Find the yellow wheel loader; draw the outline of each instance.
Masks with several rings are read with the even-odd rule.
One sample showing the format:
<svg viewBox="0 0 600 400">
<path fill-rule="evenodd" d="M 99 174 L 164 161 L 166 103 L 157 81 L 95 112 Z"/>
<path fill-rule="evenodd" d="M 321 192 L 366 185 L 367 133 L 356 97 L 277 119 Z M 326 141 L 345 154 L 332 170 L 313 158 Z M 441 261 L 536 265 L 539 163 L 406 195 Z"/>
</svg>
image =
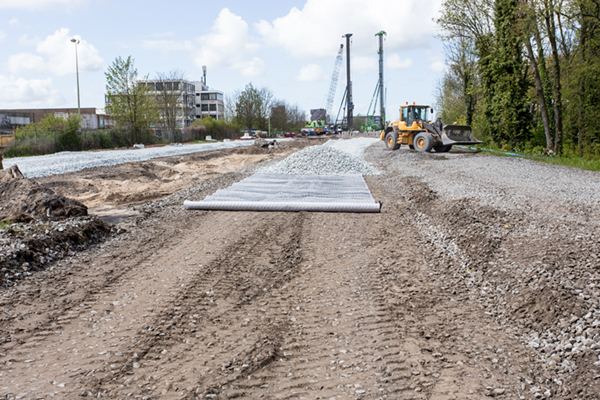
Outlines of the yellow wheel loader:
<svg viewBox="0 0 600 400">
<path fill-rule="evenodd" d="M 380 139 L 384 141 L 388 149 L 393 150 L 399 149 L 402 144 L 407 145 L 412 149 L 422 152 L 430 152 L 432 149 L 437 152 L 448 152 L 456 144 L 461 145 L 478 144 L 483 142 L 477 140 L 473 134 L 470 126 L 462 125 L 444 125 L 440 117 L 434 122 L 428 122 L 429 112 L 433 113 L 433 109 L 428 106 L 411 104 L 400 105 L 400 119 L 392 121 L 381 134 Z"/>
</svg>

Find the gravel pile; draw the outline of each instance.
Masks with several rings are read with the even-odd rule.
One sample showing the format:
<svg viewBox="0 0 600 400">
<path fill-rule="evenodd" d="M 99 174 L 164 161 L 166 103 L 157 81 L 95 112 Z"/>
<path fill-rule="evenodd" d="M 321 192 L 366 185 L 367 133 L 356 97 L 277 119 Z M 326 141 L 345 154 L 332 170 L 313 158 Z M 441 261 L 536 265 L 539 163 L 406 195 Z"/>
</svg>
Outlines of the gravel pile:
<svg viewBox="0 0 600 400">
<path fill-rule="evenodd" d="M 323 146 L 330 147 L 340 150 L 344 151 L 358 158 L 362 159 L 364 153 L 367 148 L 376 143 L 380 142 L 380 139 L 374 138 L 357 137 L 352 139 L 344 140 L 330 140 L 326 142 Z"/>
<path fill-rule="evenodd" d="M 253 140 L 195 144 L 173 145 L 140 149 L 117 150 L 109 151 L 66 152 L 34 157 L 10 158 L 3 161 L 4 167 L 8 168 L 16 164 L 27 179 L 79 171 L 87 168 L 120 165 L 130 162 L 145 161 L 155 158 L 174 156 L 199 152 L 248 146 L 253 145 Z M 278 142 L 287 140 L 285 139 L 278 139 Z"/>
<path fill-rule="evenodd" d="M 290 156 L 278 163 L 260 170 L 260 173 L 302 175 L 336 175 L 345 174 L 378 175 L 379 171 L 361 159 L 349 153 L 330 146 L 315 146 L 306 148 Z"/>
</svg>

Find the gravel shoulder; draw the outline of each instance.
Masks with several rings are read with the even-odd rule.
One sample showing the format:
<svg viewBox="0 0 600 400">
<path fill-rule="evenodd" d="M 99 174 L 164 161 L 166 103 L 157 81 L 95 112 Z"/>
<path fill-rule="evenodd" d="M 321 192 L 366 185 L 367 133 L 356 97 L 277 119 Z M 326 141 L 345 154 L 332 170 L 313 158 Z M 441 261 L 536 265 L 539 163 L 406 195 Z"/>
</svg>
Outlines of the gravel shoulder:
<svg viewBox="0 0 600 400">
<path fill-rule="evenodd" d="M 598 194 L 583 183 L 599 176 L 525 163 L 453 150 L 444 157 L 407 151 L 388 152 L 379 142 L 365 150 L 365 159 L 382 173 L 365 177 L 375 199 L 384 202 L 381 214 L 273 213 L 184 211 L 182 205 L 185 199 L 199 200 L 248 176 L 263 165 L 254 163 L 232 172 L 219 173 L 159 200 L 131 206 L 133 217 L 118 220 L 105 240 L 80 250 L 71 250 L 45 268 L 0 291 L 0 394 L 24 398 L 114 397 L 119 398 L 404 398 L 408 399 L 555 398 L 597 398 L 600 391 L 597 380 L 598 268 Z M 537 186 L 548 173 L 556 177 L 553 188 L 540 193 Z"/>
</svg>

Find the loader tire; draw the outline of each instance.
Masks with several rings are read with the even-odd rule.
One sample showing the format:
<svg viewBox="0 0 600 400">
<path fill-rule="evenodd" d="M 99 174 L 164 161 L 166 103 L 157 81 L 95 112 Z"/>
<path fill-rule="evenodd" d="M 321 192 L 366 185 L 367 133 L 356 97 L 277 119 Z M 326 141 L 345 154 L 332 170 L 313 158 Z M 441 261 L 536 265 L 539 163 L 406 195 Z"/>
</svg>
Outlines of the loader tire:
<svg viewBox="0 0 600 400">
<path fill-rule="evenodd" d="M 448 152 L 451 150 L 452 146 L 453 145 L 441 145 L 443 146 L 434 147 L 434 151 L 440 153 L 444 152 Z"/>
<path fill-rule="evenodd" d="M 433 147 L 434 143 L 434 138 L 430 133 L 426 132 L 422 132 L 417 135 L 414 138 L 413 144 L 416 150 L 420 152 L 430 152 Z"/>
<path fill-rule="evenodd" d="M 387 133 L 385 137 L 385 141 L 386 147 L 390 150 L 397 150 L 400 148 L 400 144 L 397 143 L 398 135 L 396 132 L 392 131 Z"/>
</svg>

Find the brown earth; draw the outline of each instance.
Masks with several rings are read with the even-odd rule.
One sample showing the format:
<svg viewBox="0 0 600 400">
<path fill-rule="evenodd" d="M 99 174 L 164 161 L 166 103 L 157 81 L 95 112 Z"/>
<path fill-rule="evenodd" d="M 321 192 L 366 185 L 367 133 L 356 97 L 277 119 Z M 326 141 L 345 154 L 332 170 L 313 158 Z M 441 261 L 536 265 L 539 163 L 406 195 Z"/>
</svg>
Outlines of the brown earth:
<svg viewBox="0 0 600 400">
<path fill-rule="evenodd" d="M 280 146 L 270 149 L 257 146 L 199 153 L 177 157 L 171 157 L 108 167 L 92 168 L 78 172 L 35 179 L 44 187 L 83 203 L 88 207 L 90 213 L 111 220 L 111 216 L 118 218 L 124 216 L 133 216 L 131 210 L 126 210 L 127 206 L 138 205 L 154 200 L 163 198 L 184 188 L 219 175 L 237 170 L 246 166 L 268 161 L 276 157 L 285 156 L 313 142 L 299 141 L 295 142 L 285 142 Z"/>
<path fill-rule="evenodd" d="M 0 221 L 21 221 L 28 222 L 36 219 L 40 220 L 57 219 L 82 216 L 87 215 L 87 207 L 75 200 L 62 196 L 32 180 L 24 178 L 16 165 L 5 171 L 0 171 Z"/>
<path fill-rule="evenodd" d="M 532 348 L 524 345 L 514 325 L 502 323 L 477 300 L 461 280 L 444 270 L 452 262 L 431 249 L 431 241 L 414 217 L 416 211 L 457 227 L 457 246 L 482 263 L 510 241 L 483 232 L 502 223 L 506 215 L 465 200 L 445 203 L 421 181 L 391 173 L 365 178 L 375 198 L 385 204 L 380 214 L 215 212 L 182 210 L 183 199 L 198 200 L 247 176 L 258 163 L 280 157 L 304 145 L 299 141 L 283 150 L 229 150 L 93 170 L 37 180 L 42 186 L 118 218 L 107 241 L 73 252 L 13 286 L 0 290 L 0 394 L 8 398 L 136 398 L 140 399 L 245 398 L 351 399 L 358 398 L 416 399 L 549 398 L 597 398 L 598 388 L 593 376 L 579 371 L 576 381 L 559 387 Z"/>
</svg>

